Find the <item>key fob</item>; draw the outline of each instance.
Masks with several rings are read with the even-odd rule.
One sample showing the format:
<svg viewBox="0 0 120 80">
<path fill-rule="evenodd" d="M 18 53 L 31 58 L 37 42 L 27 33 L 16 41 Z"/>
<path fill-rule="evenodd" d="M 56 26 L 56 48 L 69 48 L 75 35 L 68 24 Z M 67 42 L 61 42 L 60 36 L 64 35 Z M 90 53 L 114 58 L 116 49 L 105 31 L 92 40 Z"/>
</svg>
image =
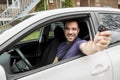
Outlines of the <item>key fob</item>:
<svg viewBox="0 0 120 80">
<path fill-rule="evenodd" d="M 101 32 L 106 31 L 108 29 L 103 25 L 102 24 L 98 27 L 98 31 Z"/>
</svg>

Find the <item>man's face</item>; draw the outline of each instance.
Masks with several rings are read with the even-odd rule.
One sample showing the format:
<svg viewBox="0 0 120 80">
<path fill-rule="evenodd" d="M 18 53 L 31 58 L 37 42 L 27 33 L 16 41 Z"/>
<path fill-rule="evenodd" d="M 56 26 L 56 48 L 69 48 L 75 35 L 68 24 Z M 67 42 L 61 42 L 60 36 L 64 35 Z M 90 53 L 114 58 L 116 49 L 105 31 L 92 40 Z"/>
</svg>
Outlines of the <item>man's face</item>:
<svg viewBox="0 0 120 80">
<path fill-rule="evenodd" d="M 72 21 L 74 22 L 67 22 L 65 25 L 65 29 L 64 30 L 65 36 L 67 40 L 68 43 L 70 43 L 75 40 L 78 35 L 78 34 L 80 30 L 78 27 L 78 25 L 76 21 Z"/>
</svg>

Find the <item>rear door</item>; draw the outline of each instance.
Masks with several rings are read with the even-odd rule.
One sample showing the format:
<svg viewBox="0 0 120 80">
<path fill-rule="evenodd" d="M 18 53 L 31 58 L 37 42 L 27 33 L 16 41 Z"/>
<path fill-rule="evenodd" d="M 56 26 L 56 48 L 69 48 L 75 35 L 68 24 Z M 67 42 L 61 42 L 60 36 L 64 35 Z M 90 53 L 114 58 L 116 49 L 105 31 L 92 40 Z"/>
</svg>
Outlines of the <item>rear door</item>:
<svg viewBox="0 0 120 80">
<path fill-rule="evenodd" d="M 120 80 L 120 75 L 119 77 L 120 73 L 119 71 L 120 69 L 120 14 L 116 13 L 112 13 L 114 12 L 110 13 L 103 13 L 99 14 L 102 20 L 103 23 L 107 28 L 108 26 L 108 30 L 109 28 L 112 32 L 112 38 L 111 42 L 110 47 L 108 50 L 108 54 L 111 60 L 113 69 L 114 80 Z"/>
</svg>

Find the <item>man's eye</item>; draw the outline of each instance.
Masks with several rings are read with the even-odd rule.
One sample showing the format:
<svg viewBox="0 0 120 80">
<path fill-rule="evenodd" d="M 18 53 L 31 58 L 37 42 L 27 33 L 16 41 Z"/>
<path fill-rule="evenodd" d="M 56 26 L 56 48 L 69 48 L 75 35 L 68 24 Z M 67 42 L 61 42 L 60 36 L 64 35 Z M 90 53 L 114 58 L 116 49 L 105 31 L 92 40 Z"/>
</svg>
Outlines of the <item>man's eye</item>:
<svg viewBox="0 0 120 80">
<path fill-rule="evenodd" d="M 74 30 L 78 30 L 75 28 L 71 29 Z"/>
<path fill-rule="evenodd" d="M 70 28 L 65 28 L 65 30 L 68 30 Z"/>
</svg>

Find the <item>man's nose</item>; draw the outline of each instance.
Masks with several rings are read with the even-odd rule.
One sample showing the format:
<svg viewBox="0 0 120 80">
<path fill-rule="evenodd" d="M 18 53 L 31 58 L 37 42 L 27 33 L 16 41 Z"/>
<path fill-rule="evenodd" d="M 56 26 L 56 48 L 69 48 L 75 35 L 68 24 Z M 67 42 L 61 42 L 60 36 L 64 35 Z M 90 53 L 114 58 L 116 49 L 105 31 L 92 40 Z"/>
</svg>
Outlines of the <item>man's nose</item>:
<svg viewBox="0 0 120 80">
<path fill-rule="evenodd" d="M 69 34 L 73 33 L 72 32 L 71 28 L 69 31 Z"/>
</svg>

